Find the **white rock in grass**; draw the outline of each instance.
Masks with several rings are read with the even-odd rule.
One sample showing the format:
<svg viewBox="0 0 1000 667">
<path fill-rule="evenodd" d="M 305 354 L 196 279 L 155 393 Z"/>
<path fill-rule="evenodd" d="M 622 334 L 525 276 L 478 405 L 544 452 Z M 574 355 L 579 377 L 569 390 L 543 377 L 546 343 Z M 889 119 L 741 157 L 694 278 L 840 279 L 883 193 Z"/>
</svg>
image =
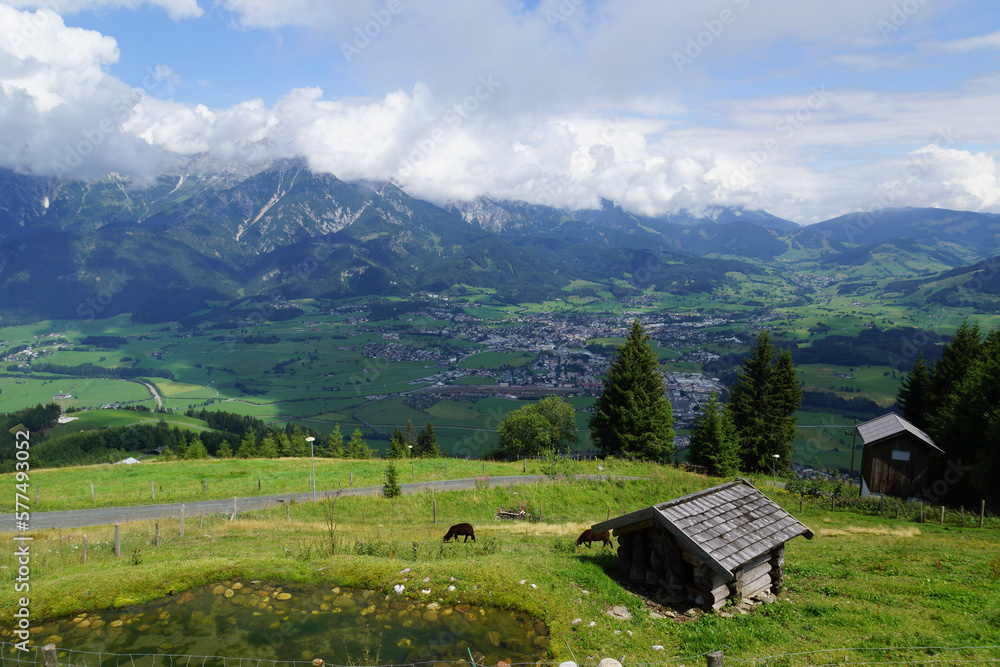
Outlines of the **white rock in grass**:
<svg viewBox="0 0 1000 667">
<path fill-rule="evenodd" d="M 401 584 L 398 584 L 394 586 L 394 590 L 396 594 L 402 594 L 405 589 L 405 586 Z"/>
<path fill-rule="evenodd" d="M 561 663 L 560 663 L 558 667 L 577 667 L 577 663 L 573 661 L 565 661 Z"/>
<path fill-rule="evenodd" d="M 423 589 L 421 589 L 421 593 L 425 595 L 427 595 L 431 593 L 431 589 L 427 588 Z"/>
<path fill-rule="evenodd" d="M 596 626 L 596 621 L 591 621 L 590 623 L 589 621 L 588 627 L 592 627 L 591 628 Z"/>
<path fill-rule="evenodd" d="M 652 648 L 655 651 L 663 651 L 665 650 L 664 646 L 660 645 L 653 645 Z"/>
<path fill-rule="evenodd" d="M 622 667 L 621 663 L 617 660 L 610 658 L 604 658 L 598 662 L 597 667 Z"/>
<path fill-rule="evenodd" d="M 529 585 L 534 589 L 536 589 L 538 588 L 536 584 L 533 583 Z"/>
<path fill-rule="evenodd" d="M 520 585 L 522 585 L 526 584 L 526 580 L 520 580 Z"/>
<path fill-rule="evenodd" d="M 575 618 L 570 624 L 574 626 L 583 622 L 581 618 Z"/>
<path fill-rule="evenodd" d="M 453 585 L 449 585 L 447 589 L 450 593 L 451 592 L 456 590 L 456 587 Z"/>
</svg>

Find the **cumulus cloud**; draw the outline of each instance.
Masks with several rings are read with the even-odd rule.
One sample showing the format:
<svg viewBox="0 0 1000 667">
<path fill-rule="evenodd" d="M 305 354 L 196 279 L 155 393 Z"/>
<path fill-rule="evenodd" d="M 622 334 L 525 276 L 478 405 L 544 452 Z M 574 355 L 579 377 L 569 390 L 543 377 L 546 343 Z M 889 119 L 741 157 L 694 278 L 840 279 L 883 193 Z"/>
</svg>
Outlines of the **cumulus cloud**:
<svg viewBox="0 0 1000 667">
<path fill-rule="evenodd" d="M 822 52 L 826 66 L 871 73 L 890 61 L 894 72 L 908 65 L 862 45 L 878 37 L 877 23 L 893 11 L 888 0 L 849 0 L 817 10 L 794 0 L 718 0 L 706 3 L 638 2 L 621 4 L 544 0 L 530 10 L 508 0 L 412 2 L 219 0 L 211 9 L 244 30 L 296 30 L 326 44 L 324 51 L 345 76 L 358 76 L 373 92 L 363 97 L 342 97 L 318 86 L 291 88 L 273 104 L 250 98 L 222 108 L 170 100 L 179 79 L 169 63 L 150 67 L 140 89 L 128 86 L 106 72 L 121 56 L 114 38 L 68 26 L 51 10 L 21 11 L 0 2 L 0 46 L 0 166 L 76 178 L 117 171 L 152 179 L 163 155 L 210 155 L 233 161 L 304 157 L 312 168 L 348 180 L 392 180 L 412 194 L 440 203 L 486 195 L 570 208 L 595 207 L 605 197 L 633 211 L 652 214 L 726 206 L 760 208 L 804 223 L 866 208 L 890 195 L 894 205 L 923 205 L 1000 211 L 996 155 L 982 148 L 1000 143 L 994 111 L 1000 104 L 1000 77 L 988 73 L 947 88 L 892 91 L 809 78 L 780 92 L 713 93 L 723 73 L 745 59 L 767 71 L 768 49 L 778 42 L 795 41 L 799 53 Z M 176 17 L 197 16 L 195 1 L 155 2 Z M 76 1 L 64 7 L 134 7 L 140 0 Z M 934 14 L 927 9 L 906 19 L 914 25 Z"/>
</svg>

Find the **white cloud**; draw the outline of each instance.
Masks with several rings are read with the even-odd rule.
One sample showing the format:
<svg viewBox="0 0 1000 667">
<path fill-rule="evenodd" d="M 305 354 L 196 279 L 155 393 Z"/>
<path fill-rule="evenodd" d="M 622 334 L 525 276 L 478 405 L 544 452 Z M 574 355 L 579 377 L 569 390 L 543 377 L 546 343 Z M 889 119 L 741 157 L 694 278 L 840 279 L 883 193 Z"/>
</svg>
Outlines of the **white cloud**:
<svg viewBox="0 0 1000 667">
<path fill-rule="evenodd" d="M 939 50 L 952 53 L 961 53 L 976 50 L 996 50 L 1000 49 L 1000 30 L 989 34 L 966 38 L 945 42 L 934 42 L 930 46 Z"/>
<path fill-rule="evenodd" d="M 65 14 L 86 10 L 105 8 L 114 9 L 124 8 L 133 9 L 146 4 L 163 8 L 173 20 L 200 17 L 203 13 L 195 0 L 5 0 L 6 4 L 15 8 L 28 9 L 36 9 L 45 8 Z"/>
</svg>

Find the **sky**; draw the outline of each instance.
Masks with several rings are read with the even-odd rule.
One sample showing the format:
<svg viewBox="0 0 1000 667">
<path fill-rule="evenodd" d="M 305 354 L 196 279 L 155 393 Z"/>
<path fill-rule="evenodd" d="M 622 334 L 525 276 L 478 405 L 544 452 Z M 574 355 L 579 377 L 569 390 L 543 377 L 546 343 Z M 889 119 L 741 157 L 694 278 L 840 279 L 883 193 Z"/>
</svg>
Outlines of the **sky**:
<svg viewBox="0 0 1000 667">
<path fill-rule="evenodd" d="M 172 159 L 208 155 L 226 162 L 303 158 L 312 170 L 350 181 L 392 181 L 412 195 L 440 204 L 484 196 L 576 209 L 595 207 L 606 198 L 633 212 L 654 215 L 687 211 L 704 215 L 725 206 L 758 209 L 805 225 L 851 212 L 912 205 L 1000 213 L 1000 6 L 993 0 L 442 0 L 0 0 L 0 167 L 68 180 L 124 173 L 137 185 L 151 182 Z"/>
</svg>

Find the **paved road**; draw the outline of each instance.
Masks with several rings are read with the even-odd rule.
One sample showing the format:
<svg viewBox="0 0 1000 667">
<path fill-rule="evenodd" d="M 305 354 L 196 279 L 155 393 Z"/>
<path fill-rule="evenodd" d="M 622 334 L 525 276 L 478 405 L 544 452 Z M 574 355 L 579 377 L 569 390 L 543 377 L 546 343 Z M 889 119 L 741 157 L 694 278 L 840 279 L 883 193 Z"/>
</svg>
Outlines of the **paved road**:
<svg viewBox="0 0 1000 667">
<path fill-rule="evenodd" d="M 29 530 L 84 527 L 163 518 L 179 518 L 183 509 L 186 517 L 215 513 L 231 514 L 234 508 L 234 499 L 225 499 L 166 504 L 30 513 Z M 293 500 L 297 502 L 310 502 L 314 494 L 308 492 L 240 498 L 235 499 L 235 505 L 238 512 L 267 508 Z M 474 488 L 477 482 L 475 478 L 400 484 L 403 493 L 413 493 L 427 490 L 444 491 Z M 489 486 L 506 486 L 530 483 L 543 480 L 546 476 L 525 475 L 521 476 L 496 476 L 487 478 Z M 377 495 L 381 493 L 382 486 L 345 488 L 340 490 L 341 495 Z M 0 515 L 0 530 L 15 531 L 15 518 L 13 514 Z M 317 492 L 317 499 L 334 495 L 336 490 Z"/>
</svg>

